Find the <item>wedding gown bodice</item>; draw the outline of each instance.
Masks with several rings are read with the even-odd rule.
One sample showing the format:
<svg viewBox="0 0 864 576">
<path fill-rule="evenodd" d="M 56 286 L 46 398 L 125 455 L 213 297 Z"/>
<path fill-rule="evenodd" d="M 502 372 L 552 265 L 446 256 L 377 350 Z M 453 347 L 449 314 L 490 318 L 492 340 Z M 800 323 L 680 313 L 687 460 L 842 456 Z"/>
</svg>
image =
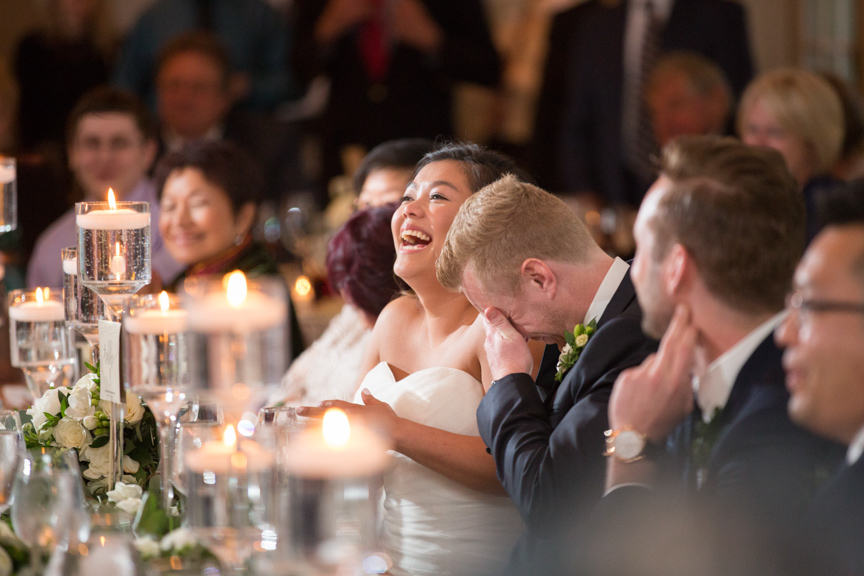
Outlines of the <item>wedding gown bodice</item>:
<svg viewBox="0 0 864 576">
<path fill-rule="evenodd" d="M 382 543 L 395 562 L 391 574 L 472 576 L 500 573 L 516 540 L 523 530 L 523 524 L 509 498 L 487 495 L 462 486 L 401 454 L 392 452 L 393 461 L 384 477 L 384 515 L 382 527 Z M 482 385 L 471 375 L 458 369 L 443 367 L 426 368 L 396 381 L 388 365 L 382 362 L 367 374 L 360 389 L 367 387 L 376 398 L 389 404 L 399 417 L 456 434 L 478 436 L 476 410 L 483 395 Z"/>
</svg>

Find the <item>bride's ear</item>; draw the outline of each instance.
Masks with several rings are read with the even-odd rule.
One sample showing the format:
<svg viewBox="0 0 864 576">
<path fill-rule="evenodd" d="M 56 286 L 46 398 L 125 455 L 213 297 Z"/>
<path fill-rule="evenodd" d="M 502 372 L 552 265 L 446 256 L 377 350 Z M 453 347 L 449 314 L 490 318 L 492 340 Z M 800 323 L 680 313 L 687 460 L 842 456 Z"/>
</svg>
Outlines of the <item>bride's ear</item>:
<svg viewBox="0 0 864 576">
<path fill-rule="evenodd" d="M 521 280 L 523 288 L 528 288 L 542 292 L 549 297 L 554 297 L 557 290 L 557 279 L 554 273 L 545 261 L 534 258 L 529 258 L 524 261 L 521 267 Z"/>
</svg>

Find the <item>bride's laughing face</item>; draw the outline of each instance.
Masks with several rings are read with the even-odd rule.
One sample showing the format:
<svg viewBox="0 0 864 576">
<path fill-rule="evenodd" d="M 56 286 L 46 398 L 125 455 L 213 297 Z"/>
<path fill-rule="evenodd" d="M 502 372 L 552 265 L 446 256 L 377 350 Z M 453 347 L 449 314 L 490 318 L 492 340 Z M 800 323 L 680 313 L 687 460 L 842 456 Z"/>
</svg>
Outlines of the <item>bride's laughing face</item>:
<svg viewBox="0 0 864 576">
<path fill-rule="evenodd" d="M 395 274 L 406 281 L 419 275 L 435 275 L 435 262 L 444 243 L 446 235 L 462 203 L 471 196 L 472 191 L 461 163 L 453 160 L 446 160 L 431 163 L 421 169 L 407 187 L 400 206 L 392 218 L 392 228 L 397 255 L 394 267 Z"/>
</svg>

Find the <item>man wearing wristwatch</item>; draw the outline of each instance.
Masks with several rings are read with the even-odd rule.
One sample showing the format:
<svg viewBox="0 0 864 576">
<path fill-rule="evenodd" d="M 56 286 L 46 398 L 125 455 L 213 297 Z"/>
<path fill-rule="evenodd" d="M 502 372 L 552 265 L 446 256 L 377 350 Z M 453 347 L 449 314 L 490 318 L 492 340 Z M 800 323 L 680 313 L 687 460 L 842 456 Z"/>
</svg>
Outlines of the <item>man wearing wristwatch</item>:
<svg viewBox="0 0 864 576">
<path fill-rule="evenodd" d="M 506 574 L 574 574 L 570 561 L 577 530 L 602 497 L 605 471 L 603 431 L 608 428 L 607 403 L 615 379 L 622 370 L 637 365 L 656 349 L 657 342 L 646 337 L 640 328 L 642 316 L 630 278 L 629 264 L 602 251 L 579 218 L 561 199 L 508 175 L 470 197 L 455 218 L 438 261 L 438 279 L 446 288 L 460 289 L 485 318 L 487 358 L 495 381 L 481 402 L 477 412 L 479 432 L 495 460 L 497 476 L 519 510 L 527 528 L 507 563 Z M 531 377 L 533 361 L 526 339 L 542 340 L 548 344 L 536 383 Z"/>
<path fill-rule="evenodd" d="M 783 318 L 784 299 L 790 288 L 792 275 L 804 245 L 804 202 L 781 157 L 767 149 L 749 147 L 729 138 L 693 137 L 676 140 L 664 149 L 661 174 L 641 205 L 634 229 L 637 248 L 631 275 L 644 313 L 643 330 L 662 340 L 657 354 L 618 377 L 609 405 L 607 492 L 598 514 L 628 513 L 640 499 L 661 498 L 649 495 L 645 487 L 658 488 L 694 518 L 695 526 L 714 530 L 707 544 L 719 566 L 733 567 L 756 535 L 764 541 L 784 542 L 786 527 L 801 519 L 812 501 L 820 477 L 838 463 L 836 447 L 792 424 L 786 412 L 787 398 L 780 352 L 771 335 Z M 663 524 L 662 514 L 647 521 L 655 529 Z M 667 446 L 651 455 L 650 446 Z"/>
</svg>

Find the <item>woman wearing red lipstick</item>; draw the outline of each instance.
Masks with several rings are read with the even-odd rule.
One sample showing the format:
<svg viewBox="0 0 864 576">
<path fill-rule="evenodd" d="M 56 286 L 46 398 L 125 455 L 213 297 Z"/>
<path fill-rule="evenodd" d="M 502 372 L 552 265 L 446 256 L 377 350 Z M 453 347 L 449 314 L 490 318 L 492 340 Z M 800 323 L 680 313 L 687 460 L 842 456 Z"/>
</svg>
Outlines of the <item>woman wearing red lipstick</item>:
<svg viewBox="0 0 864 576">
<path fill-rule="evenodd" d="M 397 255 L 393 270 L 414 292 L 390 303 L 379 316 L 366 351 L 357 405 L 332 401 L 323 404 L 337 406 L 375 420 L 390 432 L 395 452 L 393 464 L 384 477 L 384 511 L 382 541 L 394 564 L 390 571 L 393 575 L 498 574 L 523 527 L 517 513 L 495 476 L 494 462 L 478 435 L 475 411 L 491 381 L 484 349 L 485 334 L 476 309 L 460 294 L 447 291 L 436 280 L 435 263 L 451 224 L 462 203 L 475 192 L 510 172 L 527 179 L 509 158 L 473 144 L 448 144 L 426 155 L 418 165 L 391 223 Z"/>
</svg>

